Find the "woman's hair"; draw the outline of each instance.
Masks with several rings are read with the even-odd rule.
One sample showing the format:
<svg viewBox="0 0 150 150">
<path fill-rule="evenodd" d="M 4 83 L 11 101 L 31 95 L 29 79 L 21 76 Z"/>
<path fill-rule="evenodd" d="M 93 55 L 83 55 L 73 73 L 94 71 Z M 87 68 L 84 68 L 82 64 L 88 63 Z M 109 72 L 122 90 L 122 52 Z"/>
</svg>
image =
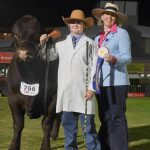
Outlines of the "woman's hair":
<svg viewBox="0 0 150 150">
<path fill-rule="evenodd" d="M 100 17 L 98 21 L 97 19 L 97 25 L 102 27 L 103 25 L 103 21 L 101 17 Z M 119 26 L 122 24 L 118 22 L 118 17 L 116 15 L 116 24 Z M 104 14 L 103 12 L 102 16 Z"/>
</svg>

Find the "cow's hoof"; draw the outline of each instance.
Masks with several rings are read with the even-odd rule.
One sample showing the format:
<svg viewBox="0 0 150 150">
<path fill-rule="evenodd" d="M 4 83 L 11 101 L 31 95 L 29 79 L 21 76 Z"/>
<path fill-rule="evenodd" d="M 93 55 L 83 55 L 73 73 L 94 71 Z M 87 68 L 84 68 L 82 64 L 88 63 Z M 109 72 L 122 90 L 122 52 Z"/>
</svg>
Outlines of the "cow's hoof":
<svg viewBox="0 0 150 150">
<path fill-rule="evenodd" d="M 51 137 L 50 139 L 54 141 L 58 139 L 58 137 Z"/>
<path fill-rule="evenodd" d="M 58 136 L 51 136 L 51 138 L 50 136 L 51 140 L 57 140 Z"/>
<path fill-rule="evenodd" d="M 56 133 L 51 132 L 50 138 L 53 140 L 57 140 L 58 136 L 58 134 Z"/>
</svg>

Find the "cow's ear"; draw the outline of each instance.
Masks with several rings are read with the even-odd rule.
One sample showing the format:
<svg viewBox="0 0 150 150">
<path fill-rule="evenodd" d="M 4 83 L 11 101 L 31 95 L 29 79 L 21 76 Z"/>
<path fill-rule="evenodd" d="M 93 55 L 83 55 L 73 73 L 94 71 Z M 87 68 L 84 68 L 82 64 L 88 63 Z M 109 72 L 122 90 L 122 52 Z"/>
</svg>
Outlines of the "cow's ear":
<svg viewBox="0 0 150 150">
<path fill-rule="evenodd" d="M 56 39 L 60 37 L 61 36 L 61 32 L 57 29 L 54 29 L 52 32 L 48 33 L 48 37 L 51 38 Z"/>
</svg>

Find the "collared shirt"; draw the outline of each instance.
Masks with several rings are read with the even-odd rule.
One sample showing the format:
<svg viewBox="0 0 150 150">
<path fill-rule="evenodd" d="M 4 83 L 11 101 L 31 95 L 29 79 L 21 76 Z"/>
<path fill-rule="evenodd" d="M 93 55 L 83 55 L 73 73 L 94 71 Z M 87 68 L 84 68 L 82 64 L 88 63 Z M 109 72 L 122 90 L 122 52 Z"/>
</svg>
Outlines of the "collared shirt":
<svg viewBox="0 0 150 150">
<path fill-rule="evenodd" d="M 76 45 L 78 43 L 80 39 L 83 34 L 77 35 L 75 35 L 71 34 L 71 37 L 75 36 L 76 38 Z"/>
<path fill-rule="evenodd" d="M 107 35 L 111 32 L 113 33 L 117 32 L 117 25 L 115 23 L 111 28 L 109 32 L 108 32 L 106 35 L 104 31 L 101 31 L 100 34 L 99 47 L 101 46 L 103 41 L 105 40 Z"/>
</svg>

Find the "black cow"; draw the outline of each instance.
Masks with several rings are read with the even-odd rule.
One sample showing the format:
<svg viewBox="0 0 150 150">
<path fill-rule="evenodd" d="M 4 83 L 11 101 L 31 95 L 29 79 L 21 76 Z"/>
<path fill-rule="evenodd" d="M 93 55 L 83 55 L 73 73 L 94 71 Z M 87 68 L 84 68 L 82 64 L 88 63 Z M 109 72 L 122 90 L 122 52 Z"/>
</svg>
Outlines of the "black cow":
<svg viewBox="0 0 150 150">
<path fill-rule="evenodd" d="M 56 137 L 58 136 L 59 127 L 60 123 L 60 117 L 56 115 L 55 110 L 56 105 L 57 81 L 58 59 L 51 61 L 46 61 L 41 58 L 41 53 L 40 49 L 38 45 L 39 37 L 41 33 L 40 29 L 40 25 L 36 18 L 32 17 L 34 16 L 27 15 L 18 20 L 13 26 L 12 30 L 16 41 L 15 43 L 16 49 L 15 54 L 9 67 L 7 76 L 8 94 L 8 100 L 10 108 L 12 113 L 14 134 L 9 150 L 20 150 L 21 136 L 22 131 L 24 127 L 24 116 L 26 112 L 30 119 L 34 119 L 38 118 L 43 115 L 44 115 L 42 122 L 42 127 L 44 135 L 43 140 L 41 146 L 41 150 L 51 150 L 50 141 L 50 135 L 53 131 L 53 136 Z M 50 39 L 50 46 L 53 47 L 54 43 L 53 39 Z"/>
</svg>

